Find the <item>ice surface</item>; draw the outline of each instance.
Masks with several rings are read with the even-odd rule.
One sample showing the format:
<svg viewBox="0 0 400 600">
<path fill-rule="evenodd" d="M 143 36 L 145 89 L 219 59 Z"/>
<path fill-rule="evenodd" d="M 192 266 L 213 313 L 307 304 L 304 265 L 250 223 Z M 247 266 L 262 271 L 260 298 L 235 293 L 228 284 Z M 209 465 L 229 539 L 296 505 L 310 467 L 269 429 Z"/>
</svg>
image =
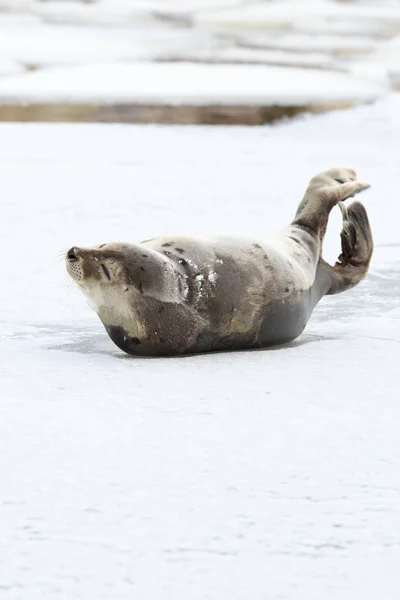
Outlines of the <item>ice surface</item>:
<svg viewBox="0 0 400 600">
<path fill-rule="evenodd" d="M 396 95 L 371 106 L 264 128 L 216 128 L 92 125 L 0 125 L 1 252 L 0 332 L 0 587 L 2 600 L 72 599 L 267 600 L 397 600 L 399 596 L 400 458 L 399 420 L 400 268 L 399 200 L 397 192 L 400 100 Z M 106 336 L 99 321 L 77 289 L 66 284 L 61 253 L 73 244 L 87 245 L 113 240 L 138 241 L 161 233 L 212 230 L 267 233 L 288 223 L 311 175 L 334 165 L 352 166 L 373 187 L 362 195 L 371 219 L 376 246 L 370 277 L 351 292 L 322 301 L 301 338 L 285 348 L 256 352 L 225 353 L 176 359 L 136 359 L 123 355 Z M 338 254 L 340 217 L 334 212 L 325 253 L 332 259 Z"/>
<path fill-rule="evenodd" d="M 6 78 L 0 88 L 0 103 L 53 102 L 121 103 L 163 105 L 211 105 L 215 104 L 232 105 L 274 105 L 307 106 L 315 104 L 370 101 L 382 96 L 389 88 L 384 82 L 365 79 L 344 73 L 337 72 L 263 65 L 200 64 L 186 63 L 136 63 L 126 64 L 110 63 L 61 68 L 50 68 L 25 75 Z"/>
<path fill-rule="evenodd" d="M 0 76 L 18 74 L 24 71 L 24 69 L 21 65 L 16 62 L 15 61 L 4 58 L 0 58 Z"/>
<path fill-rule="evenodd" d="M 390 25 L 400 22 L 400 13 L 398 5 L 387 5 L 377 2 L 373 4 L 346 2 L 321 1 L 313 2 L 294 1 L 268 2 L 250 2 L 246 5 L 242 5 L 219 10 L 203 11 L 194 17 L 196 22 L 206 25 L 218 24 L 239 27 L 247 26 L 257 29 L 286 27 L 295 24 L 307 28 L 309 23 L 318 23 L 320 29 L 331 20 L 342 21 L 354 20 L 364 22 L 367 26 L 370 21 L 374 23 L 380 22 Z"/>
<path fill-rule="evenodd" d="M 10 103 L 60 101 L 129 102 L 154 101 L 158 104 L 184 102 L 187 96 L 192 102 L 206 103 L 238 101 L 248 103 L 285 103 L 289 93 L 301 103 L 325 101 L 326 97 L 332 102 L 361 102 L 379 97 L 389 87 L 397 87 L 400 78 L 398 65 L 400 25 L 400 2 L 369 1 L 351 2 L 320 0 L 278 0 L 260 3 L 248 0 L 82 0 L 0 0 L 0 60 L 28 69 L 16 78 L 17 70 L 0 68 L 2 99 Z M 139 65 L 135 62 L 208 62 L 225 64 L 207 65 Z M 241 63 L 240 70 L 225 68 L 230 63 Z M 307 67 L 308 75 L 295 67 Z M 312 73 L 310 67 L 318 67 L 318 73 Z M 255 63 L 266 63 L 254 70 Z M 332 78 L 332 71 L 343 71 Z M 277 71 L 277 64 L 286 67 Z"/>
<path fill-rule="evenodd" d="M 32 65 L 36 68 L 58 65 L 58 66 L 93 63 L 100 63 L 104 61 L 125 61 L 144 60 L 162 55 L 169 51 L 184 48 L 189 51 L 192 47 L 208 38 L 208 34 L 204 32 L 174 31 L 160 28 L 148 29 L 138 28 L 134 31 L 126 27 L 113 27 L 113 28 L 46 24 L 25 21 L 0 19 L 0 54 L 21 62 Z"/>
</svg>

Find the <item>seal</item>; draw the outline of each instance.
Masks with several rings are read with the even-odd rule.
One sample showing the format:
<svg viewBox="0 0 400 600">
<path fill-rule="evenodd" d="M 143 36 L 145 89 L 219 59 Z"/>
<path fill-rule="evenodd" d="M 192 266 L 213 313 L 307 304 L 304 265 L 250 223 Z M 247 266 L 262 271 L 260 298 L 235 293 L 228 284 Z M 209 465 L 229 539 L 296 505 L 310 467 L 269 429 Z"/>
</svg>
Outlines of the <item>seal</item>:
<svg viewBox="0 0 400 600">
<path fill-rule="evenodd" d="M 345 291 L 353 287 L 366 276 L 373 250 L 372 234 L 365 207 L 355 200 L 346 208 L 342 202 L 370 187 L 358 181 L 355 170 L 335 167 L 312 178 L 291 224 L 273 237 L 260 239 L 232 236 L 207 236 L 201 237 L 175 236 L 159 237 L 137 244 L 109 243 L 87 248 L 73 246 L 66 254 L 66 268 L 100 318 L 113 342 L 122 350 L 132 355 L 163 356 L 223 350 L 261 348 L 289 342 L 301 334 L 315 306 L 323 296 Z M 343 218 L 341 237 L 341 254 L 333 267 L 322 258 L 322 245 L 330 212 L 336 204 L 340 206 Z"/>
</svg>

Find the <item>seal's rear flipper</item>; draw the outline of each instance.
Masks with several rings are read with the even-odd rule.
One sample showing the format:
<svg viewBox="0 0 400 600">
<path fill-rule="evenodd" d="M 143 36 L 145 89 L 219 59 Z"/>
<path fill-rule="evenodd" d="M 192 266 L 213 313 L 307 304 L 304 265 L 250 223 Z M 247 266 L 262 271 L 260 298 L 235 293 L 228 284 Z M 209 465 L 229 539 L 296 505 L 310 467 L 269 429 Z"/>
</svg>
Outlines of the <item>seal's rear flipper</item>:
<svg viewBox="0 0 400 600">
<path fill-rule="evenodd" d="M 353 287 L 363 279 L 367 274 L 373 251 L 373 239 L 367 213 L 362 203 L 356 201 L 346 208 L 343 203 L 338 203 L 343 215 L 343 228 L 341 234 L 341 239 L 342 251 L 334 267 L 330 267 L 331 275 L 331 287 L 326 294 L 334 294 L 342 292 Z"/>
</svg>

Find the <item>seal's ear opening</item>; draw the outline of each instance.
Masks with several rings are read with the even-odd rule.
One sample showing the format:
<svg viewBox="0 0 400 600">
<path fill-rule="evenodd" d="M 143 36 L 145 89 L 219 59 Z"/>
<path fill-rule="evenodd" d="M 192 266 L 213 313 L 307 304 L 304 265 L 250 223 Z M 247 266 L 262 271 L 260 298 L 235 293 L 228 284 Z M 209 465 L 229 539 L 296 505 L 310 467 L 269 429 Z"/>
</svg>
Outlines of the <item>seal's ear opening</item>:
<svg viewBox="0 0 400 600">
<path fill-rule="evenodd" d="M 366 276 L 373 251 L 373 241 L 372 234 L 366 210 L 361 202 L 356 201 L 346 208 L 342 203 L 339 203 L 343 218 L 343 228 L 341 234 L 341 243 L 342 251 L 335 265 L 332 269 L 332 284 L 327 294 L 335 294 L 344 291 L 353 287 Z"/>
</svg>

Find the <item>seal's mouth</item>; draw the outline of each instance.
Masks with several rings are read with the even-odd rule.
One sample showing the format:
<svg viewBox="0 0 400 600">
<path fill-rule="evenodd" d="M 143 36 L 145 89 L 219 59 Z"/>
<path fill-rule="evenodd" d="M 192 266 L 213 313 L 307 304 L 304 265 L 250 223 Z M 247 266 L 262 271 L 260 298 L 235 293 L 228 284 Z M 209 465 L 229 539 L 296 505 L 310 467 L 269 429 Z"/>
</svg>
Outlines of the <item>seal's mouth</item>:
<svg viewBox="0 0 400 600">
<path fill-rule="evenodd" d="M 105 264 L 101 263 L 100 266 L 100 268 L 104 276 L 110 281 L 111 281 L 111 278 L 109 270 L 106 266 Z"/>
</svg>

